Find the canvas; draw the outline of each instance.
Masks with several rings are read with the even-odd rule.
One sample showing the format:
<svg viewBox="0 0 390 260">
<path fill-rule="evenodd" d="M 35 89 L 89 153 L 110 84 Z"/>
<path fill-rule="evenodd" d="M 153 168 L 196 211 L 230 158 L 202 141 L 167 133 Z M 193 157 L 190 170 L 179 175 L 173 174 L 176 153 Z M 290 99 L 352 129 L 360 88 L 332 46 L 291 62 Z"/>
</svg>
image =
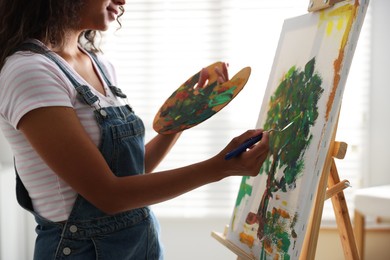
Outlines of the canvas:
<svg viewBox="0 0 390 260">
<path fill-rule="evenodd" d="M 243 177 L 226 238 L 255 259 L 299 259 L 310 214 L 331 141 L 333 132 L 336 127 L 345 84 L 355 48 L 368 4 L 366 0 L 344 1 L 328 9 L 285 20 L 276 54 L 256 127 L 266 129 L 280 129 L 293 122 L 285 131 L 270 131 L 270 155 L 263 165 L 257 177 Z"/>
</svg>

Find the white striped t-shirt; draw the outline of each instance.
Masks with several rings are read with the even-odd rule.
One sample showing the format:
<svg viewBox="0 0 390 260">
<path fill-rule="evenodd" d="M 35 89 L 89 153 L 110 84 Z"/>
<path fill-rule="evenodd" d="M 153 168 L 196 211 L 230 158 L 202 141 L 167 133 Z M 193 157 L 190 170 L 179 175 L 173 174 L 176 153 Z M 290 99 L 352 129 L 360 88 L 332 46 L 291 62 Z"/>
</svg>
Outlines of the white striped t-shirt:
<svg viewBox="0 0 390 260">
<path fill-rule="evenodd" d="M 80 101 L 72 84 L 55 63 L 42 55 L 24 51 L 15 53 L 8 58 L 0 74 L 0 127 L 9 143 L 13 152 L 18 173 L 32 200 L 34 210 L 42 216 L 52 221 L 62 221 L 67 220 L 77 195 L 75 191 L 55 174 L 44 162 L 17 128 L 18 122 L 28 112 L 37 108 L 53 106 L 64 106 L 74 108 L 82 124 L 93 141 L 98 147 L 100 138 L 100 131 L 93 114 L 93 108 Z M 100 98 L 100 107 L 123 105 L 123 102 L 114 96 L 100 75 L 105 88 L 106 97 L 91 87 L 91 91 Z M 115 71 L 109 62 L 99 57 L 107 76 L 112 84 L 116 85 Z M 63 63 L 80 83 L 88 85 L 61 57 L 57 55 L 58 59 Z M 37 43 L 44 46 L 41 42 L 35 41 Z M 95 65 L 95 70 L 99 71 Z"/>
</svg>

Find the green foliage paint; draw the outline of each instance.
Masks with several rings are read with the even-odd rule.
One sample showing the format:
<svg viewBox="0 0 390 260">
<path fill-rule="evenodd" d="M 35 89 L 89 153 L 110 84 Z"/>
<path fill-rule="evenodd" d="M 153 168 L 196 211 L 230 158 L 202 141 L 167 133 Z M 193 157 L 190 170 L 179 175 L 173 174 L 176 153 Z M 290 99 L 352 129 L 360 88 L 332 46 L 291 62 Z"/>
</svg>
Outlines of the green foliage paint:
<svg viewBox="0 0 390 260">
<path fill-rule="evenodd" d="M 304 167 L 304 154 L 312 139 L 312 135 L 310 129 L 315 123 L 318 116 L 318 102 L 323 92 L 321 77 L 315 71 L 315 58 L 312 58 L 305 66 L 303 70 L 293 65 L 288 71 L 270 99 L 269 106 L 265 123 L 263 129 L 281 129 L 292 121 L 295 122 L 288 128 L 282 132 L 273 131 L 270 135 L 270 155 L 260 170 L 260 174 L 267 174 L 267 184 L 257 214 L 259 224 L 259 228 L 257 234 L 259 239 L 263 241 L 263 245 L 267 245 L 270 251 L 277 251 L 281 259 L 290 259 L 288 252 L 292 241 L 296 238 L 295 225 L 298 219 L 298 215 L 291 216 L 285 210 L 278 208 L 268 209 L 269 201 L 274 198 L 274 193 L 279 192 L 286 192 L 295 189 L 297 180 L 302 174 Z M 261 258 L 265 259 L 266 255 L 262 252 Z M 265 251 L 267 254 L 267 246 Z"/>
</svg>

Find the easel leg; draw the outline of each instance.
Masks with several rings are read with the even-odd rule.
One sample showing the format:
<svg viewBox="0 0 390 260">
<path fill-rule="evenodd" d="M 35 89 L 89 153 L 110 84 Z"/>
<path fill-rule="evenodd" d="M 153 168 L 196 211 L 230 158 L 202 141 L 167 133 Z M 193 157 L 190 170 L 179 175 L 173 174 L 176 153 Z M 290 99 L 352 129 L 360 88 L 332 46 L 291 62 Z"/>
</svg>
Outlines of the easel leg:
<svg viewBox="0 0 390 260">
<path fill-rule="evenodd" d="M 348 210 L 347 204 L 345 198 L 344 193 L 342 191 L 331 197 L 337 224 L 344 252 L 345 259 L 349 259 L 354 260 L 359 259 L 359 255 L 357 249 L 356 243 Z M 328 187 L 332 187 L 336 184 L 340 182 L 338 172 L 335 163 L 334 159 L 332 159 L 331 169 L 328 181 Z"/>
<path fill-rule="evenodd" d="M 323 174 L 320 179 L 318 192 L 310 221 L 307 230 L 300 258 L 301 260 L 314 259 L 318 239 L 323 206 L 325 195 L 324 197 L 325 191 L 321 188 L 326 186 L 326 178 L 328 178 L 328 186 L 333 187 L 338 183 L 340 183 L 338 172 L 335 163 L 334 158 L 332 158 L 330 164 L 329 174 Z M 332 197 L 332 202 L 335 214 L 339 232 L 343 248 L 345 259 L 352 260 L 360 260 L 353 231 L 346 202 L 343 191 L 340 191 Z"/>
<path fill-rule="evenodd" d="M 308 224 L 306 233 L 301 253 L 299 260 L 314 260 L 315 258 L 316 251 L 319 234 L 320 226 L 323 210 L 326 191 L 326 185 L 329 174 L 330 165 L 329 163 L 325 165 L 324 170 L 320 178 L 316 196 L 314 204 Z"/>
<path fill-rule="evenodd" d="M 354 223 L 355 237 L 358 247 L 360 258 L 362 260 L 364 259 L 365 236 L 365 219 L 364 215 L 360 214 L 361 213 L 356 210 L 355 209 L 354 216 Z"/>
</svg>

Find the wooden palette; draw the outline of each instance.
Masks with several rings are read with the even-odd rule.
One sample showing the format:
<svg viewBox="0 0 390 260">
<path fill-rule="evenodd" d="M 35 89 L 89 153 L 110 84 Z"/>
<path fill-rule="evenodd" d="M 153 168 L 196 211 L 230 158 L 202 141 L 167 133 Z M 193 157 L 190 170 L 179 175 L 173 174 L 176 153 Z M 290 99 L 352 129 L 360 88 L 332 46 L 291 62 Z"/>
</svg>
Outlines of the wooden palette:
<svg viewBox="0 0 390 260">
<path fill-rule="evenodd" d="M 218 76 L 215 71 L 215 67 L 219 67 L 222 71 L 223 62 L 217 62 L 210 65 L 206 68 L 210 76 L 206 86 L 202 88 L 197 88 L 196 86 L 200 76 L 200 71 L 191 77 L 174 92 L 170 96 L 161 107 L 154 118 L 153 127 L 155 131 L 161 134 L 172 134 L 192 127 L 206 120 L 215 114 L 228 104 L 242 89 L 248 81 L 251 71 L 250 67 L 246 67 L 241 70 L 228 81 L 220 84 L 217 81 Z"/>
</svg>

